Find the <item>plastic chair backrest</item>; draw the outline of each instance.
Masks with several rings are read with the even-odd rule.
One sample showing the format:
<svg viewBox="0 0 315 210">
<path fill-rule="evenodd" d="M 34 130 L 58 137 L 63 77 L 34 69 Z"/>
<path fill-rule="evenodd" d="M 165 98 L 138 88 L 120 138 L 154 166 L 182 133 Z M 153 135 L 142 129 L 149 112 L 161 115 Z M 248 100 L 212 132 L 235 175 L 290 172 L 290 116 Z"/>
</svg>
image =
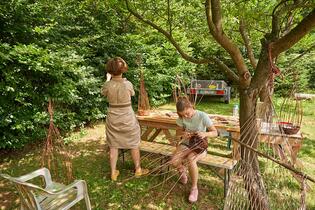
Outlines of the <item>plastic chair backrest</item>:
<svg viewBox="0 0 315 210">
<path fill-rule="evenodd" d="M 37 199 L 36 198 L 36 191 L 43 191 L 44 194 L 45 192 L 45 190 L 33 184 L 25 182 L 20 181 L 16 178 L 6 174 L 0 174 L 0 176 L 4 178 L 14 184 L 20 196 L 21 203 L 24 208 L 29 209 L 41 209 L 41 208 Z"/>
</svg>

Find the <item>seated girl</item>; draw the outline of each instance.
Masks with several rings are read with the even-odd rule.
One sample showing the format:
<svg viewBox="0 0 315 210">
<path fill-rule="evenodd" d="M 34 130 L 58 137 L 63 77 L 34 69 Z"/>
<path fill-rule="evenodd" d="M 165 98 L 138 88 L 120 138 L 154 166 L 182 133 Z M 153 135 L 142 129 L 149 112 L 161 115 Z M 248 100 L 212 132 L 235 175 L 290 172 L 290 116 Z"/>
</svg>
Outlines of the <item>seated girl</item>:
<svg viewBox="0 0 315 210">
<path fill-rule="evenodd" d="M 198 170 L 197 161 L 205 157 L 207 153 L 207 137 L 216 137 L 218 133 L 211 120 L 208 115 L 204 112 L 197 110 L 195 110 L 189 100 L 185 97 L 180 97 L 176 105 L 177 112 L 179 116 L 176 122 L 178 126 L 182 127 L 181 137 L 182 141 L 180 143 L 177 147 L 175 153 L 172 158 L 171 162 L 177 169 L 180 173 L 180 180 L 183 184 L 187 183 L 188 179 L 185 165 L 188 165 L 189 172 L 191 179 L 192 184 L 189 199 L 190 202 L 196 202 L 198 199 L 198 189 L 197 184 L 199 173 L 198 175 Z M 183 163 L 188 162 L 188 164 Z"/>
</svg>

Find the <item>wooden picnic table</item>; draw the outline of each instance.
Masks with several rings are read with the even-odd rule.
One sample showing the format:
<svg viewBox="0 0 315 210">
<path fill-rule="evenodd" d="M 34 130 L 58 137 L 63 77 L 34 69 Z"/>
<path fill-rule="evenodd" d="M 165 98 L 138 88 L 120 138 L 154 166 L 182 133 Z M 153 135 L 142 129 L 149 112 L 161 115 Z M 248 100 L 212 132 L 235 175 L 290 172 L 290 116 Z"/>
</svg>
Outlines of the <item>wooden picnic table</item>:
<svg viewBox="0 0 315 210">
<path fill-rule="evenodd" d="M 145 141 L 154 141 L 157 136 L 162 133 L 166 136 L 167 140 L 172 144 L 176 140 L 176 136 L 180 127 L 176 125 L 176 120 L 178 117 L 177 113 L 166 110 L 160 110 L 158 111 L 153 111 L 147 116 L 137 116 L 137 118 L 141 127 L 142 131 L 141 139 Z M 239 128 L 238 122 L 238 118 L 232 117 L 233 116 L 215 115 L 209 114 L 209 116 L 214 123 L 214 125 L 217 129 L 221 129 L 225 130 L 228 128 Z M 171 130 L 175 130 L 175 134 L 172 134 Z"/>
<path fill-rule="evenodd" d="M 179 128 L 176 123 L 178 116 L 176 112 L 172 112 L 168 110 L 160 110 L 156 111 L 152 111 L 149 116 L 137 116 L 137 118 L 141 127 L 142 131 L 141 139 L 145 141 L 154 141 L 157 136 L 162 133 L 165 135 L 170 144 L 174 144 L 176 141 L 176 136 L 178 133 Z M 293 135 L 287 135 L 273 129 L 261 129 L 259 133 L 259 138 L 260 142 L 266 143 L 272 146 L 273 149 L 277 152 L 281 159 L 285 158 L 284 152 L 288 152 L 291 156 L 294 164 L 296 160 L 298 152 L 302 146 L 303 138 L 301 131 Z M 240 134 L 240 130 L 238 120 L 239 119 L 231 116 L 209 114 L 209 116 L 212 120 L 214 122 L 214 126 L 219 130 L 229 132 L 231 138 L 235 140 L 239 140 Z M 236 141 L 232 141 L 233 143 L 233 157 L 238 160 L 240 158 L 239 147 L 238 143 Z M 175 130 L 175 132 L 171 132 L 171 130 Z"/>
<path fill-rule="evenodd" d="M 273 126 L 267 123 L 266 126 L 261 128 L 258 135 L 258 138 L 260 142 L 268 144 L 283 161 L 288 162 L 286 157 L 285 152 L 289 154 L 291 158 L 293 165 L 297 160 L 297 155 L 301 147 L 302 147 L 303 139 L 302 133 L 299 131 L 297 134 L 289 135 L 282 133 L 279 128 Z M 231 135 L 232 140 L 240 140 L 240 128 L 227 128 L 227 130 Z M 239 160 L 240 158 L 239 144 L 235 141 L 231 141 L 233 142 L 233 155 L 235 159 Z"/>
</svg>

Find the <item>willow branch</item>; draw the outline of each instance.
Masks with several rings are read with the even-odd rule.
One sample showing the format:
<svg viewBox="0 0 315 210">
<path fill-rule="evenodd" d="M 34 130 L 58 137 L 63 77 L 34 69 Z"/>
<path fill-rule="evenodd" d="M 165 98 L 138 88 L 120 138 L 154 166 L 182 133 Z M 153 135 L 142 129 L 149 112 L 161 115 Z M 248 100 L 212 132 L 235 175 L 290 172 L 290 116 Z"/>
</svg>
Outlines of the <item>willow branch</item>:
<svg viewBox="0 0 315 210">
<path fill-rule="evenodd" d="M 271 44 L 272 54 L 273 57 L 276 57 L 281 53 L 292 47 L 295 44 L 307 34 L 315 28 L 315 9 L 313 9 L 299 24 L 288 33 L 284 36 Z"/>
<path fill-rule="evenodd" d="M 239 29 L 243 40 L 246 48 L 247 50 L 247 55 L 253 68 L 256 69 L 257 65 L 257 62 L 255 58 L 251 44 L 251 42 L 249 36 L 247 32 L 246 27 L 244 20 L 241 20 L 240 23 Z"/>
<path fill-rule="evenodd" d="M 286 163 L 283 163 L 283 162 L 276 159 L 265 154 L 250 146 L 236 139 L 234 139 L 232 140 L 237 142 L 237 143 L 258 154 L 258 155 L 270 160 L 280 165 L 296 174 L 307 179 L 312 182 L 315 183 L 315 179 L 300 171 L 294 168 L 290 165 Z"/>
</svg>

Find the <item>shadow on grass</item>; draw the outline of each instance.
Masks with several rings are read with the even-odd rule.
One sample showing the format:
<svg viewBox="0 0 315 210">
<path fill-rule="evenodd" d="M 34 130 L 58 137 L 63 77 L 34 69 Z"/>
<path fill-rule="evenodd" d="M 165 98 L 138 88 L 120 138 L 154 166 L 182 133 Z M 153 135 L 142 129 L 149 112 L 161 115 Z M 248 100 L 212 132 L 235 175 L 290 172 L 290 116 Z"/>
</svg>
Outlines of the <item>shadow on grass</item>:
<svg viewBox="0 0 315 210">
<path fill-rule="evenodd" d="M 300 151 L 299 152 L 299 156 L 303 158 L 303 157 L 312 158 L 310 159 L 315 159 L 315 141 L 311 139 L 307 138 L 304 138 L 302 147 Z"/>
<path fill-rule="evenodd" d="M 69 144 L 68 149 L 71 155 L 73 167 L 73 174 L 76 179 L 83 179 L 87 182 L 89 194 L 93 209 L 167 209 L 171 208 L 176 209 L 222 209 L 224 200 L 223 197 L 223 182 L 209 170 L 205 168 L 201 168 L 199 185 L 200 189 L 199 194 L 200 194 L 199 201 L 195 204 L 190 204 L 187 200 L 190 189 L 190 182 L 186 186 L 177 183 L 178 177 L 177 175 L 167 180 L 165 176 L 158 176 L 152 175 L 139 178 L 133 178 L 134 173 L 133 164 L 128 151 L 124 165 L 120 158 L 117 166 L 121 173 L 117 182 L 112 182 L 109 178 L 110 173 L 108 156 L 106 147 L 101 139 L 95 140 L 88 140 Z M 40 162 L 42 145 L 30 145 L 19 151 L 10 153 L 3 157 L 0 165 L 1 173 L 6 173 L 16 177 L 30 172 L 40 168 Z M 16 209 L 19 205 L 19 201 L 17 192 L 13 186 L 0 179 L 0 187 L 1 209 Z M 155 157 L 149 157 L 141 163 L 145 167 L 155 160 Z M 78 209 L 84 209 L 84 205 L 82 201 Z M 169 192 L 174 185 L 174 189 Z"/>
<path fill-rule="evenodd" d="M 192 205 L 187 200 L 189 194 L 191 182 L 186 185 L 177 184 L 178 176 L 176 175 L 168 180 L 165 180 L 172 174 L 160 175 L 155 174 L 137 179 L 133 178 L 134 168 L 129 151 L 127 151 L 125 164 L 120 157 L 117 167 L 121 172 L 117 182 L 112 182 L 109 178 L 110 170 L 109 166 L 108 153 L 103 139 L 99 138 L 84 138 L 86 140 L 68 144 L 68 150 L 70 151 L 73 165 L 73 174 L 76 179 L 82 179 L 86 180 L 93 209 L 222 209 L 224 204 L 223 191 L 223 181 L 215 174 L 221 172 L 212 170 L 208 167 L 200 167 L 199 192 L 200 195 L 197 203 Z M 36 144 L 25 147 L 25 149 L 0 155 L 1 159 L 0 168 L 2 173 L 6 173 L 17 176 L 33 171 L 40 167 L 41 145 Z M 17 209 L 19 202 L 16 190 L 10 185 L 0 180 L 0 189 L 1 209 Z M 266 173 L 266 184 L 270 187 L 286 192 L 286 188 L 298 190 L 298 186 L 294 180 L 288 180 L 281 182 L 274 182 L 275 178 L 277 180 L 287 177 L 282 173 L 276 173 L 282 175 L 279 177 L 274 177 L 274 172 Z M 209 152 L 220 153 L 218 152 L 231 153 L 226 148 L 226 140 L 210 142 Z M 313 158 L 313 146 L 310 140 L 306 140 L 299 155 Z M 158 156 L 150 156 L 144 158 L 147 154 L 143 153 L 142 167 L 148 167 L 152 170 L 156 165 L 151 166 L 153 161 L 157 160 Z M 276 198 L 277 191 L 271 191 L 272 196 Z M 313 202 L 309 202 L 309 207 L 315 206 Z M 262 170 L 268 167 L 264 164 L 262 164 Z M 312 190 L 309 196 L 314 195 L 314 190 Z M 81 203 L 82 210 L 85 206 Z M 293 198 L 296 201 L 298 197 Z"/>
</svg>

